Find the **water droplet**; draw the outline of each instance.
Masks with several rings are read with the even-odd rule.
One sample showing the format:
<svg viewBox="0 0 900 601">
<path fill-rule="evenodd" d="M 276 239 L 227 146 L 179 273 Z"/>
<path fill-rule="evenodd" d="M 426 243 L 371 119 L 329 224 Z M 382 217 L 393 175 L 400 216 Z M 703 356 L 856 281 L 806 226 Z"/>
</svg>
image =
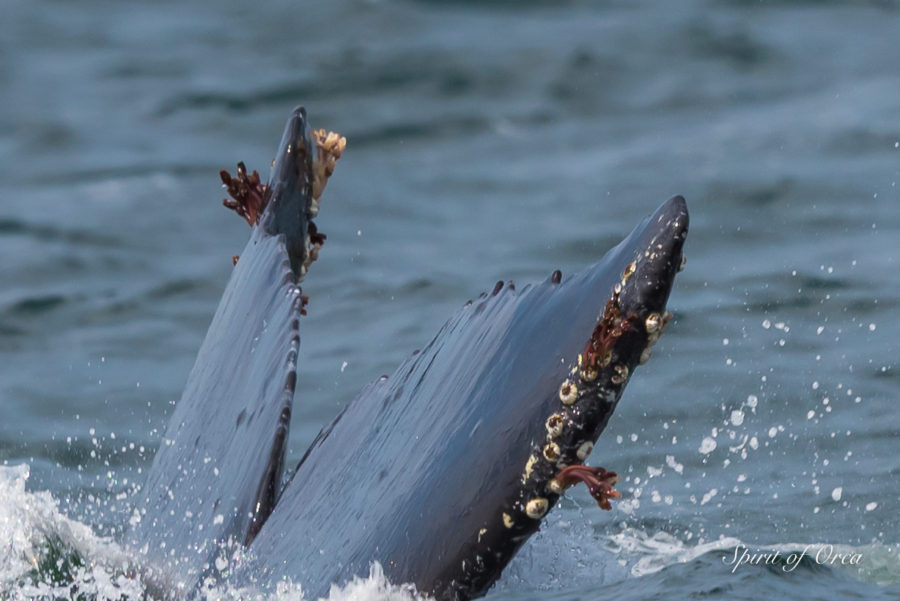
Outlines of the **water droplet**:
<svg viewBox="0 0 900 601">
<path fill-rule="evenodd" d="M 708 454 L 715 450 L 717 446 L 716 442 L 713 438 L 709 437 L 705 437 L 702 442 L 699 448 L 699 452 L 703 454 Z"/>
</svg>

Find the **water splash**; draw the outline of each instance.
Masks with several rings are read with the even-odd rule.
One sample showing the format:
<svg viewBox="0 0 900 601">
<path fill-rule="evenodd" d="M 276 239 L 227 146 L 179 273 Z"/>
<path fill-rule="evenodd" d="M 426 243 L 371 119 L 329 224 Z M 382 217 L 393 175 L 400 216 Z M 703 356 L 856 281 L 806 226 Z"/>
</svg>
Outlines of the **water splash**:
<svg viewBox="0 0 900 601">
<path fill-rule="evenodd" d="M 31 471 L 26 463 L 14 466 L 0 466 L 0 496 L 4 501 L 0 506 L 0 540 L 5 541 L 0 557 L 0 598 L 11 601 L 28 601 L 54 599 L 103 600 L 107 599 L 151 601 L 155 599 L 183 597 L 180 592 L 145 578 L 142 569 L 126 549 L 109 537 L 99 536 L 87 525 L 64 515 L 55 499 L 46 491 L 30 491 L 25 488 Z M 380 564 L 372 564 L 367 578 L 355 578 L 343 586 L 332 585 L 327 601 L 425 601 L 427 597 L 420 595 L 409 585 L 393 585 L 387 579 Z M 200 598 L 211 600 L 305 601 L 302 585 L 283 581 L 271 595 L 212 582 L 200 590 Z"/>
<path fill-rule="evenodd" d="M 90 527 L 63 515 L 50 493 L 45 491 L 32 492 L 25 489 L 30 473 L 28 465 L 0 466 L 0 498 L 5 499 L 0 509 L 0 540 L 5 541 L 5 551 L 0 556 L 0 598 L 15 600 L 68 598 L 95 599 L 141 598 L 144 588 L 140 575 L 133 570 L 124 551 L 110 538 L 97 536 Z"/>
</svg>

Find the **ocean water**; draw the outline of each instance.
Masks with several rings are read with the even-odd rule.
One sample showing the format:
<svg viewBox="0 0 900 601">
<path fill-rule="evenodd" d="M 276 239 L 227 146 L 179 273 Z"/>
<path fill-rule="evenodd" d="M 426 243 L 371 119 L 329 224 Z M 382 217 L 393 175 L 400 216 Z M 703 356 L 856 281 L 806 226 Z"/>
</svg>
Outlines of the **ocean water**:
<svg viewBox="0 0 900 601">
<path fill-rule="evenodd" d="M 667 197 L 683 193 L 692 212 L 686 264 L 669 302 L 675 317 L 649 363 L 639 370 L 589 461 L 620 472 L 623 499 L 603 513 L 583 490 L 571 490 L 487 597 L 496 600 L 847 598 L 900 598 L 900 432 L 897 310 L 900 306 L 900 121 L 899 2 L 861 2 L 490 2 L 334 1 L 326 3 L 46 2 L 7 0 L 0 29 L 0 541 L 0 599 L 157 596 L 117 542 L 232 267 L 249 234 L 244 223 L 222 207 L 218 170 L 242 160 L 265 174 L 291 107 L 304 103 L 313 124 L 346 134 L 349 147 L 326 191 L 318 224 L 329 240 L 303 288 L 311 302 L 304 320 L 289 462 L 296 462 L 316 434 L 361 387 L 425 344 L 454 310 L 498 280 L 539 281 L 555 268 L 570 273 L 594 261 Z M 331 598 L 406 599 L 410 594 L 385 582 L 376 565 L 370 577 L 332 592 Z M 299 598 L 303 583 L 279 591 L 279 598 Z M 240 597 L 241 591 L 219 590 L 212 597 Z"/>
</svg>

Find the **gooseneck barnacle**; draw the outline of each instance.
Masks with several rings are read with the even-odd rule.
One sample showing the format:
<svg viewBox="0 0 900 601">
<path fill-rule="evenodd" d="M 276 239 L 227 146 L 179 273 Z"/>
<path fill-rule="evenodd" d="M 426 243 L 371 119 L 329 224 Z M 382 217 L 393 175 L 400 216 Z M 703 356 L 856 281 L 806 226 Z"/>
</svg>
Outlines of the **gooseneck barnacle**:
<svg viewBox="0 0 900 601">
<path fill-rule="evenodd" d="M 614 472 L 608 471 L 601 467 L 594 467 L 582 465 L 570 465 L 560 470 L 551 482 L 550 488 L 561 492 L 582 481 L 587 487 L 590 493 L 603 510 L 612 510 L 610 499 L 621 497 L 620 492 L 612 488 L 618 481 L 618 475 Z"/>
</svg>

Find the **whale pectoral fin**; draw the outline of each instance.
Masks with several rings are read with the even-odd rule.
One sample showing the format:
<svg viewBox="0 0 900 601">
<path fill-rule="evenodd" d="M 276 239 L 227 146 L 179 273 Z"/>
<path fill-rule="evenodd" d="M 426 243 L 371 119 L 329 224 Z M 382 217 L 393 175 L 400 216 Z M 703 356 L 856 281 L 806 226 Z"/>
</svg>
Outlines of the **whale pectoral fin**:
<svg viewBox="0 0 900 601">
<path fill-rule="evenodd" d="M 153 463 L 127 537 L 167 577 L 191 589 L 210 568 L 222 545 L 249 544 L 271 513 L 280 493 L 296 376 L 300 317 L 306 304 L 299 283 L 323 237 L 317 237 L 312 221 L 313 143 L 304 112 L 299 108 L 289 119 L 268 185 L 262 186 L 255 171 L 250 176 L 240 163 L 237 177 L 221 176 L 233 200 L 225 202 L 252 225 L 251 237 L 235 267 Z"/>
<path fill-rule="evenodd" d="M 299 346 L 300 288 L 294 283 L 287 255 L 279 240 L 256 231 L 237 264 L 199 352 L 180 401 L 176 405 L 136 507 L 140 520 L 133 524 L 128 538 L 168 576 L 192 587 L 223 543 L 243 543 L 255 534 L 274 506 L 281 478 L 295 382 L 296 357 Z"/>
<path fill-rule="evenodd" d="M 249 549 L 257 561 L 247 565 L 239 577 L 272 589 L 283 577 L 302 584 L 310 598 L 326 596 L 330 587 L 367 573 L 372 562 L 379 561 L 391 583 L 414 583 L 418 590 L 443 601 L 460 601 L 483 595 L 553 506 L 564 487 L 583 480 L 603 508 L 618 496 L 613 472 L 581 465 L 606 425 L 636 368 L 647 360 L 668 319 L 666 304 L 682 259 L 689 218 L 685 201 L 677 196 L 661 206 L 600 261 L 565 280 L 558 271 L 537 285 L 515 287 L 501 282 L 449 319 L 430 343 L 404 361 L 392 375 L 383 377 L 361 392 L 335 423 L 312 443 L 275 510 Z"/>
</svg>

